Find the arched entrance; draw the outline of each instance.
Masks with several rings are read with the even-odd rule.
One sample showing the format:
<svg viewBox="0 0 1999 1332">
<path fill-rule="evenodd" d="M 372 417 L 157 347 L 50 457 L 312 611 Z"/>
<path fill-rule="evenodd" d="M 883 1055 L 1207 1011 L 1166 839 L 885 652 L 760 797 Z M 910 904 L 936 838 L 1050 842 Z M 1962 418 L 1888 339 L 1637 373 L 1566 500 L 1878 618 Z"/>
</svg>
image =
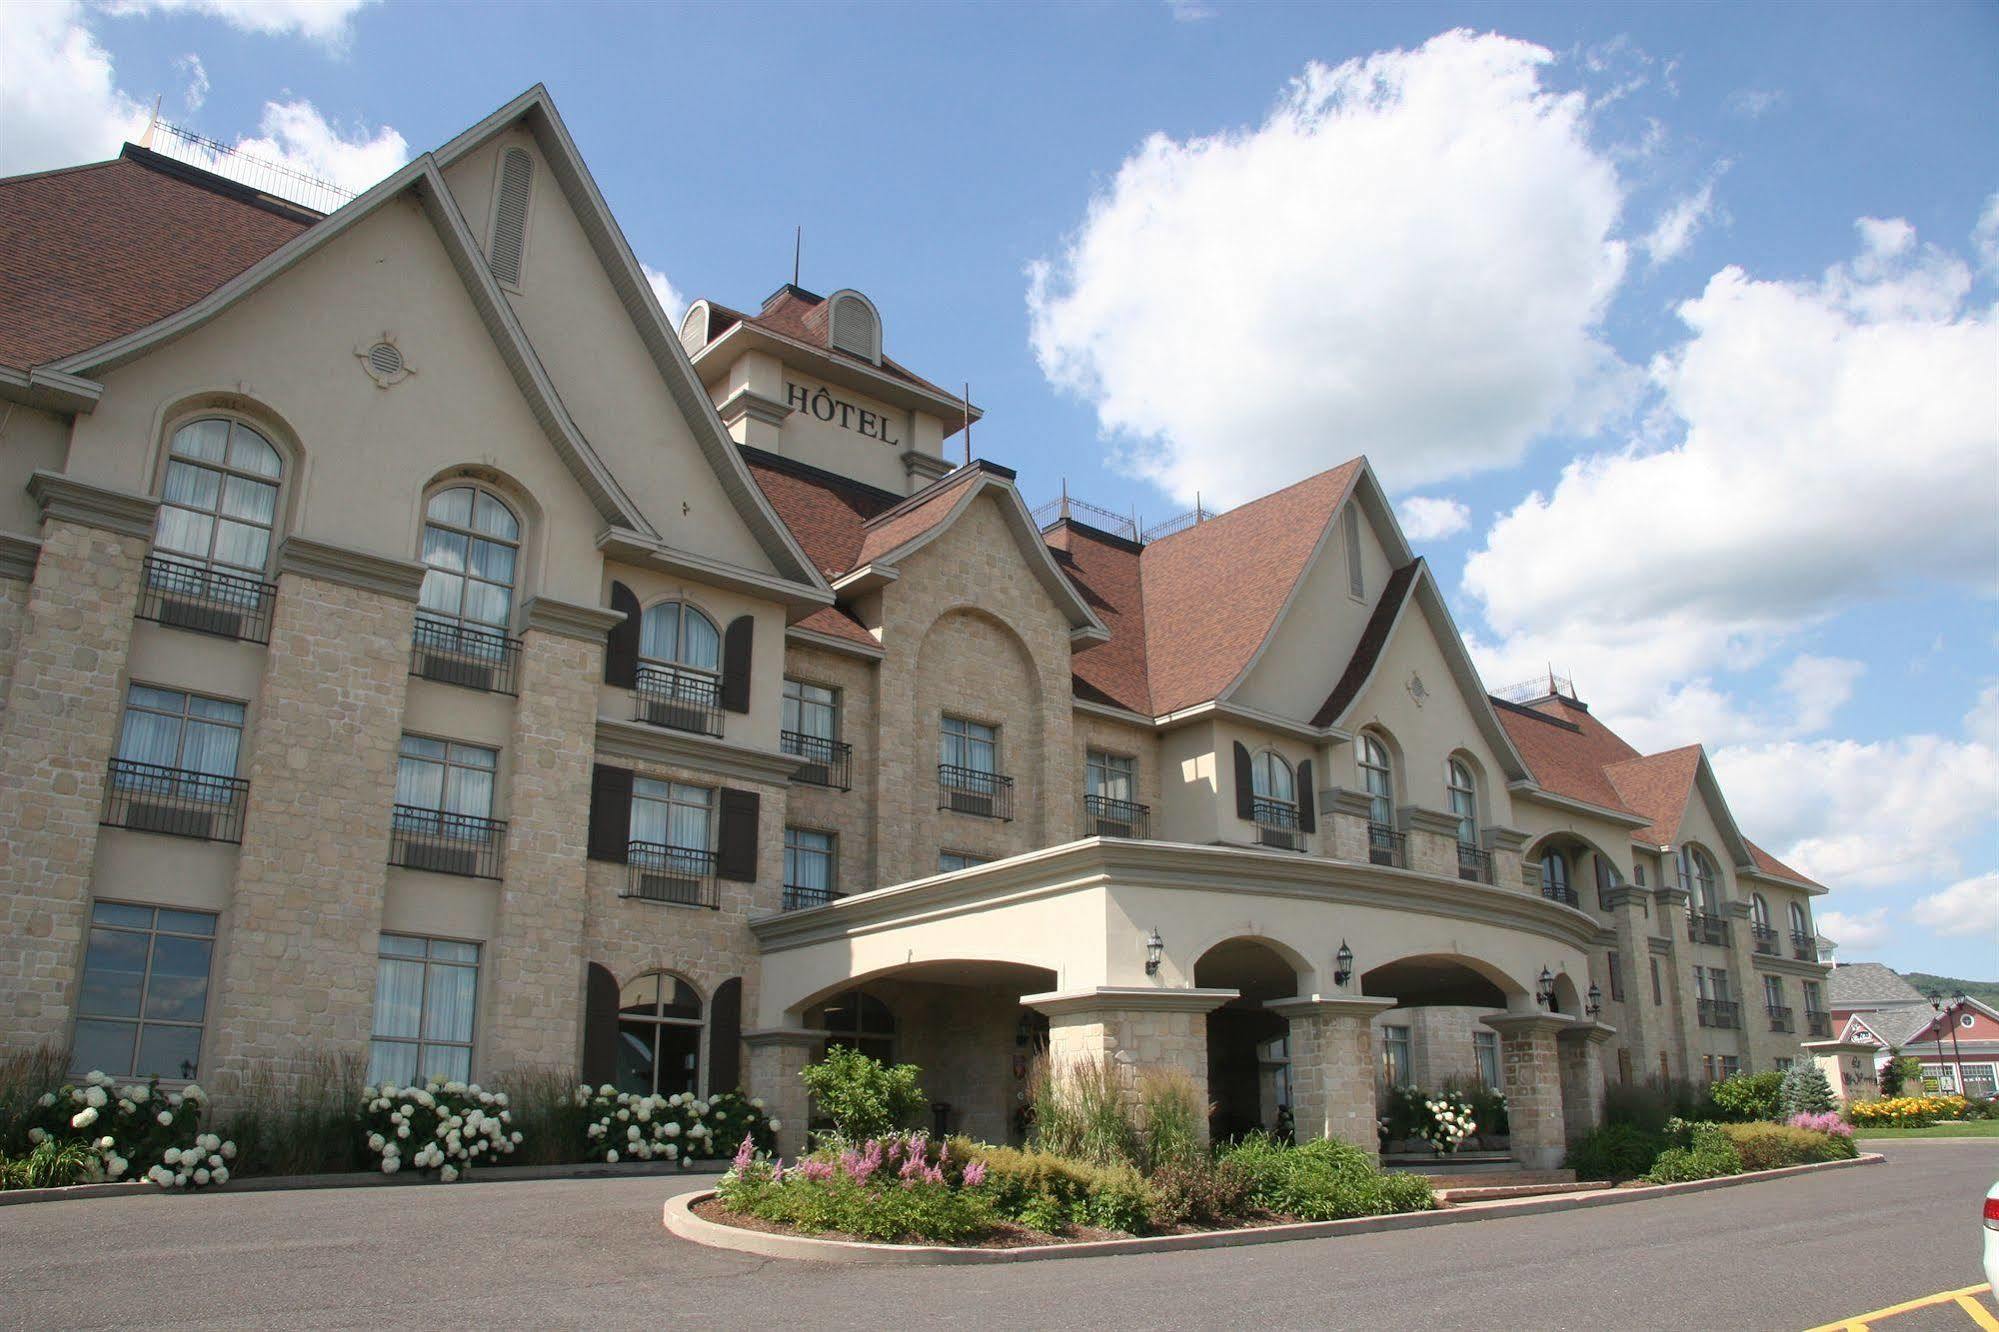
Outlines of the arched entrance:
<svg viewBox="0 0 1999 1332">
<path fill-rule="evenodd" d="M 1211 1138 L 1216 1141 L 1240 1137 L 1257 1129 L 1275 1129 L 1281 1108 L 1289 1108 L 1287 1019 L 1265 1008 L 1265 1003 L 1298 994 L 1298 966 L 1274 945 L 1256 938 L 1236 938 L 1214 945 L 1195 963 L 1194 976 L 1196 988 L 1239 990 L 1240 996 L 1206 1015 Z"/>
</svg>

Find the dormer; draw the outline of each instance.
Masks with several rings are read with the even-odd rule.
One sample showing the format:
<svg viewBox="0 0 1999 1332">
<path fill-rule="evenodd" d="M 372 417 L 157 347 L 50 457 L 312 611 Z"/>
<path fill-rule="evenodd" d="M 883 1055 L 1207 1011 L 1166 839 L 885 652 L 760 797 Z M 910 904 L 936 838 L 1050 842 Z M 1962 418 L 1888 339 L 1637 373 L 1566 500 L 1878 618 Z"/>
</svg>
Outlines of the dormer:
<svg viewBox="0 0 1999 1332">
<path fill-rule="evenodd" d="M 878 311 L 866 297 L 857 291 L 844 289 L 827 298 L 829 339 L 832 349 L 859 357 L 878 367 L 881 363 L 882 329 Z"/>
</svg>

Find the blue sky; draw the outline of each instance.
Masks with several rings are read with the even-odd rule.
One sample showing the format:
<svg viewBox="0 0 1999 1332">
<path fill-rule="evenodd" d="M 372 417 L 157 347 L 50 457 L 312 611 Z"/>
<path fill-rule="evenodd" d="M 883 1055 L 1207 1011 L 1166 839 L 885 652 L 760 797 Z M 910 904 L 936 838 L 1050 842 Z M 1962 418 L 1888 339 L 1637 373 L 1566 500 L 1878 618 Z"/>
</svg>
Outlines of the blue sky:
<svg viewBox="0 0 1999 1332">
<path fill-rule="evenodd" d="M 977 451 L 1019 468 L 1029 497 L 1071 493 L 1159 520 L 1203 497 L 1227 505 L 1365 451 L 1398 498 L 1493 686 L 1555 665 L 1609 721 L 1647 750 L 1704 741 L 1749 835 L 1836 888 L 1820 917 L 1847 957 L 1989 978 L 1999 968 L 1999 359 L 1994 313 L 1999 207 L 1988 110 L 1999 102 L 1999 6 L 1280 5 L 497 7 L 127 0 L 39 6 L 0 62 L 0 171 L 105 158 L 160 95 L 163 118 L 360 187 L 536 82 L 547 83 L 637 252 L 675 293 L 752 305 L 788 276 L 793 225 L 804 225 L 804 285 L 861 288 L 882 308 L 890 353 L 984 406 Z"/>
</svg>

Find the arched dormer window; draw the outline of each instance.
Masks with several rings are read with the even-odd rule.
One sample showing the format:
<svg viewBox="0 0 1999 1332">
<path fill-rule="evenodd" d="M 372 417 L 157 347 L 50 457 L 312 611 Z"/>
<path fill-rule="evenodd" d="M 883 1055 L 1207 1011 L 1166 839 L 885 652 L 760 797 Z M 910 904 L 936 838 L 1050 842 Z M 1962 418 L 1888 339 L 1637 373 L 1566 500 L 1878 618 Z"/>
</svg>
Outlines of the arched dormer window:
<svg viewBox="0 0 1999 1332">
<path fill-rule="evenodd" d="M 1813 933 L 1808 914 L 1803 904 L 1794 902 L 1789 905 L 1789 915 L 1790 929 L 1794 937 L 1794 943 L 1801 945 L 1810 939 Z"/>
<path fill-rule="evenodd" d="M 1364 733 L 1360 738 L 1357 751 L 1361 788 L 1369 799 L 1369 822 L 1377 828 L 1392 829 L 1394 821 L 1394 795 L 1391 759 L 1386 745 L 1378 736 Z"/>
<path fill-rule="evenodd" d="M 1265 750 L 1256 754 L 1252 768 L 1254 793 L 1258 798 L 1296 805 L 1296 789 L 1293 770 L 1286 760 L 1273 751 Z"/>
<path fill-rule="evenodd" d="M 641 624 L 640 656 L 645 662 L 686 668 L 711 675 L 719 674 L 721 638 L 714 622 L 704 613 L 690 604 L 677 601 L 655 603 L 643 612 Z"/>
<path fill-rule="evenodd" d="M 620 1090 L 643 1094 L 699 1093 L 701 1029 L 705 1012 L 700 994 L 687 982 L 669 973 L 653 972 L 636 978 L 622 988 L 618 1021 L 616 1084 Z"/>
<path fill-rule="evenodd" d="M 1751 904 L 1752 924 L 1760 929 L 1769 929 L 1771 925 L 1770 913 L 1767 901 L 1761 893 L 1752 895 Z"/>
<path fill-rule="evenodd" d="M 882 355 L 882 339 L 879 315 L 872 303 L 858 292 L 844 289 L 829 298 L 829 345 L 835 350 L 846 352 L 878 365 Z"/>
<path fill-rule="evenodd" d="M 177 562 L 228 575 L 261 580 L 269 566 L 283 472 L 282 455 L 264 436 L 241 421 L 221 417 L 194 420 L 176 430 L 170 442 L 154 541 L 155 552 Z"/>
<path fill-rule="evenodd" d="M 1683 849 L 1687 857 L 1691 872 L 1694 909 L 1708 915 L 1718 915 L 1721 907 L 1720 880 L 1714 863 L 1704 850 L 1696 847 Z"/>
<path fill-rule="evenodd" d="M 1457 820 L 1457 835 L 1460 846 L 1477 846 L 1479 839 L 1477 819 L 1477 792 L 1474 778 L 1468 765 L 1459 759 L 1451 759 L 1447 766 L 1447 785 L 1451 812 Z"/>
<path fill-rule="evenodd" d="M 1541 874 L 1542 896 L 1552 900 L 1574 904 L 1576 896 L 1571 883 L 1569 863 L 1566 856 L 1561 850 L 1551 847 L 1544 852 L 1541 862 Z"/>
<path fill-rule="evenodd" d="M 428 635 L 478 642 L 487 636 L 505 638 L 512 623 L 522 530 L 520 521 L 511 507 L 485 486 L 461 482 L 435 492 L 426 503 L 421 555 L 426 572 L 419 596 L 418 620 L 436 627 Z"/>
</svg>

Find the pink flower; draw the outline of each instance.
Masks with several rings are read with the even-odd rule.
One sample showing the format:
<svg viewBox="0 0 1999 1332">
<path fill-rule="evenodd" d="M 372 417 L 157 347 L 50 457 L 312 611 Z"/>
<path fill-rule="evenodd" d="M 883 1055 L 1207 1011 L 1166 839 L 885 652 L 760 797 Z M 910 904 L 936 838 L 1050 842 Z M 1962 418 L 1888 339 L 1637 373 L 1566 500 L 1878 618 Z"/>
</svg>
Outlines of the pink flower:
<svg viewBox="0 0 1999 1332">
<path fill-rule="evenodd" d="M 734 1167 L 739 1171 L 747 1169 L 755 1159 L 755 1149 L 753 1137 L 746 1133 L 733 1160 Z"/>
<path fill-rule="evenodd" d="M 771 1175 L 772 1183 L 781 1183 L 785 1173 L 781 1157 L 773 1160 Z"/>
<path fill-rule="evenodd" d="M 835 1167 L 830 1163 L 818 1160 L 806 1160 L 798 1165 L 797 1172 L 808 1180 L 816 1183 L 831 1179 L 835 1173 Z"/>
<path fill-rule="evenodd" d="M 986 1163 L 982 1160 L 975 1160 L 965 1167 L 962 1178 L 964 1187 L 977 1187 L 983 1183 L 986 1177 L 987 1169 Z"/>
</svg>

